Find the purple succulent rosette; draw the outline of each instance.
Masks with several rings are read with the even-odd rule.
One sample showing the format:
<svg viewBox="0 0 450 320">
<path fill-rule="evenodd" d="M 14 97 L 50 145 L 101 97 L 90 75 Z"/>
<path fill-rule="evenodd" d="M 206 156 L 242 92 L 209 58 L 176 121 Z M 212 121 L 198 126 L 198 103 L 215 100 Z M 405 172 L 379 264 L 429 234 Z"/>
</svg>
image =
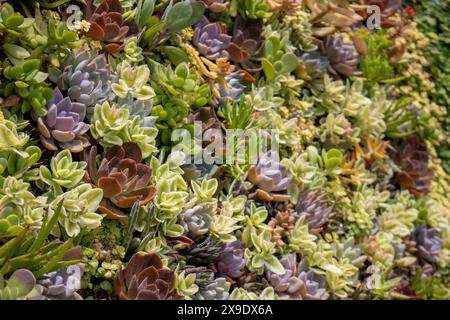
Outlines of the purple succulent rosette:
<svg viewBox="0 0 450 320">
<path fill-rule="evenodd" d="M 200 54 L 211 60 L 214 60 L 218 58 L 228 58 L 229 56 L 227 50 L 231 42 L 232 37 L 224 33 L 221 26 L 219 22 L 210 22 L 205 16 L 196 24 L 193 42 L 197 49 Z"/>
<path fill-rule="evenodd" d="M 63 63 L 63 67 L 62 71 L 58 69 L 52 69 L 50 73 L 50 79 L 57 84 L 60 90 L 67 93 L 71 100 L 75 102 L 80 102 L 88 107 L 92 106 L 96 103 L 105 98 L 110 90 L 111 77 L 110 72 L 110 67 L 104 54 L 99 54 L 95 51 L 81 51 L 67 56 Z"/>
<path fill-rule="evenodd" d="M 361 75 L 361 71 L 356 70 L 360 60 L 359 55 L 355 47 L 351 42 L 347 43 L 343 40 L 341 36 L 327 36 L 327 37 L 322 45 L 322 53 L 328 58 L 329 62 L 328 71 L 333 75 L 337 77 L 340 75 L 349 76 L 354 76 Z"/>
<path fill-rule="evenodd" d="M 424 226 L 420 226 L 413 232 L 412 236 L 412 240 L 416 242 L 417 252 L 419 257 L 430 263 L 435 263 L 438 261 L 441 251 L 442 244 L 442 240 L 437 236 L 437 231 L 433 228 L 427 228 Z"/>
<path fill-rule="evenodd" d="M 281 259 L 280 261 L 286 272 L 280 276 L 268 270 L 266 272 L 266 277 L 279 295 L 281 299 L 310 300 L 323 300 L 327 299 L 329 295 L 325 288 L 325 277 L 315 274 L 313 270 L 307 270 L 307 265 L 304 259 L 297 265 L 296 254 L 288 254 Z"/>
<path fill-rule="evenodd" d="M 81 103 L 72 102 L 69 97 L 64 97 L 57 87 L 53 93 L 52 97 L 47 103 L 47 116 L 37 118 L 38 129 L 41 134 L 41 142 L 48 150 L 56 151 L 60 148 L 69 150 L 74 153 L 78 153 L 90 145 L 89 141 L 84 134 L 88 131 L 90 126 L 84 122 L 86 114 L 86 106 Z"/>
<path fill-rule="evenodd" d="M 245 266 L 244 252 L 244 248 L 241 242 L 236 240 L 225 244 L 223 247 L 222 251 L 218 258 L 217 263 L 217 267 L 219 272 L 232 278 L 238 278 L 243 274 L 243 270 Z"/>
</svg>

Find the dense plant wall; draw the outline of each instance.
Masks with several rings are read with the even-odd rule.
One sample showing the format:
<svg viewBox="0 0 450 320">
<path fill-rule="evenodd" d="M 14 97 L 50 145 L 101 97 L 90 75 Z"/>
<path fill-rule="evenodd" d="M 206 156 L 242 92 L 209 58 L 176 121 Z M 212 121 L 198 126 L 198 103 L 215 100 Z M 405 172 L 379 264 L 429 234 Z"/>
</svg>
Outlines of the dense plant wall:
<svg viewBox="0 0 450 320">
<path fill-rule="evenodd" d="M 95 299 L 132 300 L 183 299 L 187 300 L 358 299 L 450 299 L 450 188 L 449 1 L 394 0 L 180 0 L 51 0 L 47 1 L 0 1 L 0 299 Z"/>
</svg>

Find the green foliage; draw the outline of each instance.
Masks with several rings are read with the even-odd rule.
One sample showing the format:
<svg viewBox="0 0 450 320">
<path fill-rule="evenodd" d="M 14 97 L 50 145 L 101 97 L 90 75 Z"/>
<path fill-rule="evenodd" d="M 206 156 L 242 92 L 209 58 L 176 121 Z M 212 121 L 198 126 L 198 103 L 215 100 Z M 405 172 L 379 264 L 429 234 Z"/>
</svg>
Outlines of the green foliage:
<svg viewBox="0 0 450 320">
<path fill-rule="evenodd" d="M 287 32 L 281 32 L 273 34 L 266 40 L 264 50 L 264 59 L 262 59 L 262 65 L 266 79 L 270 81 L 274 79 L 278 76 L 291 73 L 296 69 L 299 64 L 299 60 L 297 56 L 292 52 L 288 49 L 289 33 Z"/>
<path fill-rule="evenodd" d="M 232 0 L 231 7 L 234 11 L 237 7 L 237 11 L 241 16 L 250 18 L 251 19 L 256 19 L 261 18 L 261 19 L 270 17 L 271 13 L 269 12 L 269 8 L 265 0 L 250 0 L 246 1 Z"/>
<path fill-rule="evenodd" d="M 53 216 L 47 215 L 43 223 L 43 227 L 38 231 L 30 229 L 24 229 L 0 247 L 0 274 L 7 275 L 12 273 L 16 270 L 24 268 L 29 269 L 38 278 L 46 273 L 66 267 L 78 262 L 77 260 L 69 260 L 63 261 L 64 256 L 70 250 L 78 250 L 73 245 L 73 239 L 69 239 L 62 243 L 59 240 L 48 242 L 47 239 L 51 231 L 56 225 L 62 211 L 60 202 L 56 207 Z"/>
<path fill-rule="evenodd" d="M 196 23 L 200 20 L 203 15 L 204 11 L 204 7 L 201 3 L 195 2 L 183 1 L 177 3 L 168 9 L 165 13 L 165 18 L 163 20 L 168 28 L 173 32 L 177 32 L 192 25 Z"/>
<path fill-rule="evenodd" d="M 60 203 L 61 205 L 61 213 L 58 218 L 59 227 L 55 226 L 52 230 L 52 234 L 56 236 L 60 236 L 62 231 L 70 237 L 76 237 L 83 229 L 88 230 L 94 229 L 101 225 L 102 216 L 96 213 L 96 211 L 103 195 L 102 189 L 94 188 L 89 184 L 82 184 L 56 197 L 49 205 L 49 215 L 52 217 L 55 213 Z"/>
<path fill-rule="evenodd" d="M 382 32 L 378 32 L 373 34 L 359 32 L 359 36 L 363 36 L 362 37 L 366 43 L 367 49 L 367 53 L 363 57 L 360 63 L 360 67 L 363 73 L 365 78 L 370 82 L 379 82 L 388 78 L 392 73 L 393 69 L 389 62 L 388 62 L 386 49 L 393 45 L 393 42 L 389 40 L 384 36 Z"/>
<path fill-rule="evenodd" d="M 79 162 L 73 162 L 71 153 L 67 150 L 63 150 L 50 160 L 50 169 L 44 166 L 39 167 L 39 175 L 41 180 L 47 185 L 53 188 L 55 196 L 59 195 L 63 193 L 62 187 L 67 188 L 72 188 L 79 184 L 85 174 L 86 162 L 83 161 Z"/>
<path fill-rule="evenodd" d="M 94 113 L 92 120 L 91 133 L 104 147 L 109 147 L 115 145 L 121 145 L 125 142 L 134 142 L 138 144 L 142 152 L 143 157 L 146 158 L 150 156 L 153 152 L 157 151 L 155 144 L 155 139 L 158 133 L 157 128 L 142 126 L 140 116 L 130 117 L 128 109 L 114 104 L 110 105 L 108 101 L 107 101 L 102 104 L 98 104 L 95 106 Z"/>
<path fill-rule="evenodd" d="M 243 95 L 239 101 L 239 102 L 227 100 L 224 103 L 221 109 L 219 110 L 218 115 L 222 117 L 226 120 L 226 129 L 245 129 L 249 127 L 253 121 L 253 111 L 252 107 L 248 105 L 247 100 Z"/>
<path fill-rule="evenodd" d="M 141 65 L 136 67 L 132 67 L 128 62 L 124 61 L 118 68 L 119 79 L 117 83 L 112 84 L 112 90 L 118 97 L 123 98 L 127 97 L 129 95 L 138 100 L 147 100 L 152 98 L 156 95 L 154 91 L 147 83 L 150 76 L 150 71 L 146 65 Z"/>
<path fill-rule="evenodd" d="M 275 243 L 271 241 L 271 235 L 269 230 L 264 230 L 257 233 L 253 233 L 251 236 L 251 243 L 245 250 L 244 255 L 247 260 L 247 266 L 250 271 L 254 271 L 258 274 L 262 274 L 266 268 L 275 273 L 280 275 L 285 273 L 285 269 L 278 259 L 274 254 L 276 250 Z"/>
</svg>

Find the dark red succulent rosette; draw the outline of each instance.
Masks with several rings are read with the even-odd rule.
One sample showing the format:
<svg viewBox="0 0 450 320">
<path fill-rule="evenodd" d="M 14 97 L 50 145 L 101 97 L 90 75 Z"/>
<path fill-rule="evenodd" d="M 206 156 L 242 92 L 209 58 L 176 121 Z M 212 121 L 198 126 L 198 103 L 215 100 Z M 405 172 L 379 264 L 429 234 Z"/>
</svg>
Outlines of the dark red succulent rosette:
<svg viewBox="0 0 450 320">
<path fill-rule="evenodd" d="M 142 163 L 142 154 L 137 144 L 129 142 L 125 143 L 121 146 L 114 146 L 106 150 L 103 158 L 98 169 L 96 163 L 97 147 L 93 146 L 89 152 L 87 169 L 90 181 L 97 187 L 103 189 L 103 199 L 99 207 L 100 211 L 112 219 L 118 219 L 128 217 L 119 209 L 126 209 L 131 208 L 135 201 L 139 201 L 140 206 L 148 204 L 154 198 L 156 191 L 155 187 L 150 186 L 152 175 L 152 168 Z"/>
<path fill-rule="evenodd" d="M 90 23 L 90 30 L 84 34 L 94 40 L 105 42 L 104 48 L 107 52 L 112 53 L 120 51 L 123 47 L 123 41 L 128 37 L 139 33 L 139 28 L 137 24 L 131 21 L 124 21 L 122 16 L 123 12 L 122 6 L 119 0 L 105 0 L 101 5 L 97 7 L 91 15 L 92 9 L 92 5 L 90 0 L 85 0 L 85 15 Z"/>
</svg>

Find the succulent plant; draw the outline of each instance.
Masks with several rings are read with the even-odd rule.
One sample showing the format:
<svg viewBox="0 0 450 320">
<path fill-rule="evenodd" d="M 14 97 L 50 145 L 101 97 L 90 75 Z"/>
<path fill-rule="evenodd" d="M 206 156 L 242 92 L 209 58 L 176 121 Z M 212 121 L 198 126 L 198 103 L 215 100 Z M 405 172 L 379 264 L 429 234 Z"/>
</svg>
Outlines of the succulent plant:
<svg viewBox="0 0 450 320">
<path fill-rule="evenodd" d="M 397 26 L 399 24 L 393 19 L 388 19 L 396 13 L 399 12 L 402 5 L 402 0 L 364 0 L 363 3 L 368 6 L 378 6 L 381 14 L 380 26 L 383 28 L 388 28 Z M 362 12 L 362 15 L 365 16 L 365 12 Z"/>
<path fill-rule="evenodd" d="M 322 84 L 322 80 L 327 69 L 329 63 L 325 57 L 320 54 L 320 52 L 315 51 L 304 53 L 301 57 L 301 61 L 297 73 L 302 79 L 308 80 L 308 83 L 315 89 L 320 89 Z"/>
<path fill-rule="evenodd" d="M 292 51 L 293 48 L 288 44 L 289 38 L 289 33 L 287 30 L 283 32 L 270 32 L 265 42 L 264 51 L 264 57 L 262 60 L 262 66 L 267 80 L 272 80 L 280 76 L 288 74 L 296 69 L 299 63 L 299 59 Z"/>
<path fill-rule="evenodd" d="M 416 242 L 417 252 L 418 256 L 427 262 L 432 263 L 436 263 L 438 260 L 441 253 L 442 244 L 442 240 L 437 236 L 437 231 L 433 228 L 427 228 L 424 226 L 418 226 L 411 236 L 411 239 Z"/>
<path fill-rule="evenodd" d="M 271 152 L 267 152 L 259 157 L 256 165 L 252 165 L 249 169 L 247 178 L 253 185 L 257 186 L 257 194 L 260 199 L 264 201 L 286 201 L 289 199 L 289 195 L 283 194 L 280 192 L 286 191 L 292 183 L 292 178 L 288 177 L 285 167 L 276 160 Z"/>
<path fill-rule="evenodd" d="M 146 158 L 156 151 L 155 140 L 158 133 L 157 129 L 142 123 L 140 116 L 136 116 L 130 117 L 128 108 L 122 108 L 115 104 L 110 105 L 107 101 L 100 105 L 96 105 L 93 113 L 91 132 L 94 137 L 99 141 L 102 146 L 106 147 L 119 146 L 126 142 L 134 142 L 138 144 L 144 158 Z"/>
<path fill-rule="evenodd" d="M 40 278 L 45 274 L 71 265 L 77 262 L 73 260 L 74 253 L 79 251 L 81 247 L 73 245 L 73 238 L 67 240 L 63 243 L 58 238 L 48 242 L 47 238 L 55 227 L 62 212 L 62 204 L 60 201 L 57 208 L 47 216 L 41 228 L 25 228 L 14 234 L 12 237 L 8 236 L 8 240 L 4 243 L 0 252 L 0 272 L 4 275 L 9 275 L 17 270 L 26 268 L 33 272 L 36 277 Z"/>
<path fill-rule="evenodd" d="M 328 198 L 326 194 L 319 194 L 313 191 L 305 192 L 299 195 L 296 206 L 295 208 L 299 216 L 306 216 L 305 221 L 311 229 L 316 230 L 320 230 L 326 224 L 331 213 L 333 209 L 333 205 L 328 205 Z"/>
<path fill-rule="evenodd" d="M 46 167 L 42 165 L 39 169 L 39 175 L 41 180 L 46 184 L 52 187 L 56 194 L 61 194 L 62 190 L 61 187 L 68 188 L 72 188 L 78 184 L 83 179 L 85 172 L 86 164 L 87 163 L 83 161 L 79 162 L 73 162 L 71 154 L 69 150 L 65 150 L 58 153 L 55 157 L 51 159 L 50 163 L 50 167 L 51 171 Z"/>
<path fill-rule="evenodd" d="M 396 152 L 392 155 L 393 159 L 398 166 L 400 170 L 395 176 L 398 182 L 402 187 L 408 189 L 413 194 L 418 197 L 428 194 L 430 191 L 431 185 L 431 181 L 434 175 L 433 170 L 428 166 L 429 156 L 425 143 L 416 136 L 412 135 L 402 141 L 402 143 L 396 148 Z"/>
<path fill-rule="evenodd" d="M 39 227 L 43 221 L 47 198 L 43 196 L 36 197 L 29 191 L 30 184 L 10 176 L 2 179 L 0 194 L 0 236 L 9 237 L 20 234 L 27 226 Z"/>
<path fill-rule="evenodd" d="M 206 9 L 212 12 L 217 13 L 223 12 L 227 7 L 228 3 L 228 1 L 224 0 L 200 0 L 199 2 L 203 3 Z"/>
<path fill-rule="evenodd" d="M 187 263 L 194 265 L 209 265 L 214 263 L 222 251 L 222 245 L 219 241 L 213 240 L 208 236 L 206 239 L 199 243 L 194 243 L 186 250 L 185 254 Z"/>
<path fill-rule="evenodd" d="M 112 218 L 126 217 L 121 212 L 114 207 L 121 209 L 131 208 L 134 202 L 139 201 L 140 205 L 145 205 L 153 199 L 156 189 L 150 185 L 152 177 L 152 168 L 142 163 L 142 154 L 139 146 L 135 143 L 125 143 L 121 146 L 115 146 L 106 150 L 105 155 L 98 168 L 96 161 L 97 149 L 94 145 L 90 150 L 87 170 L 92 183 L 103 190 L 103 200 L 100 206 L 101 212 Z"/>
<path fill-rule="evenodd" d="M 4 113 L 0 112 L 0 152 L 12 152 L 16 153 L 21 156 L 26 156 L 19 151 L 29 140 L 29 136 L 25 133 L 18 132 L 16 124 L 12 121 L 5 119 L 3 114 Z"/>
<path fill-rule="evenodd" d="M 194 44 L 197 48 L 200 54 L 204 56 L 209 59 L 214 60 L 218 58 L 228 58 L 228 52 L 226 51 L 230 44 L 232 37 L 223 32 L 222 28 L 219 22 L 211 22 L 204 16 L 196 25 L 193 41 Z"/>
<path fill-rule="evenodd" d="M 155 92 L 147 83 L 149 79 L 150 75 L 150 71 L 146 65 L 141 65 L 136 67 L 132 67 L 128 62 L 124 61 L 118 69 L 118 76 L 119 78 L 117 83 L 113 83 L 111 86 L 112 91 L 120 98 L 126 98 L 127 95 L 131 95 L 132 97 L 138 100 L 148 100 L 155 96 Z"/>
<path fill-rule="evenodd" d="M 278 299 L 272 287 L 266 287 L 261 293 L 249 292 L 244 289 L 240 288 L 235 288 L 230 295 L 228 299 L 229 300 L 274 300 Z"/>
<path fill-rule="evenodd" d="M 220 277 L 210 281 L 205 287 L 199 290 L 195 297 L 198 300 L 227 300 L 229 293 L 230 284 L 227 282 L 225 278 Z"/>
<path fill-rule="evenodd" d="M 270 271 L 266 271 L 267 278 L 277 294 L 282 299 L 309 300 L 325 300 L 330 296 L 325 288 L 325 277 L 318 275 L 316 275 L 312 269 L 308 270 L 306 260 L 304 259 L 297 265 L 296 254 L 288 254 L 281 259 L 280 261 L 286 271 L 283 275 L 278 275 Z"/>
<path fill-rule="evenodd" d="M 239 278 L 243 274 L 243 270 L 245 266 L 244 251 L 244 247 L 240 241 L 236 240 L 236 241 L 225 243 L 221 252 L 217 259 L 217 265 L 218 271 L 222 274 L 227 276 L 231 278 Z"/>
<path fill-rule="evenodd" d="M 42 152 L 40 148 L 36 146 L 27 146 L 24 150 L 20 151 L 20 155 L 16 152 L 4 152 L 0 156 L 0 175 L 6 176 L 8 175 L 17 177 L 22 178 L 26 181 L 34 181 L 39 179 L 38 173 L 39 169 L 33 167 L 36 163 L 41 158 Z"/>
<path fill-rule="evenodd" d="M 237 284 L 239 288 L 248 292 L 252 292 L 253 293 L 262 291 L 270 286 L 264 274 L 259 275 L 257 272 L 246 272 L 238 279 Z"/>
<path fill-rule="evenodd" d="M 248 0 L 250 1 L 239 2 L 236 4 L 238 12 L 240 16 L 249 18 L 253 19 L 257 19 L 257 18 L 261 19 L 270 17 L 269 7 L 267 2 L 263 0 Z"/>
<path fill-rule="evenodd" d="M 268 225 L 272 230 L 272 239 L 277 242 L 278 245 L 282 245 L 285 243 L 284 239 L 289 235 L 290 231 L 294 229 L 295 224 L 298 218 L 298 213 L 291 208 L 287 208 L 284 210 L 277 210 L 275 217 L 272 218 L 268 224 Z"/>
<path fill-rule="evenodd" d="M 164 267 L 161 259 L 155 253 L 136 253 L 131 258 L 127 266 L 116 273 L 114 285 L 117 294 L 120 300 L 176 300 L 180 299 L 175 289 L 175 273 L 171 270 Z"/>
<path fill-rule="evenodd" d="M 193 296 L 197 293 L 199 288 L 195 283 L 196 279 L 196 275 L 195 273 L 191 273 L 186 276 L 185 271 L 184 271 L 177 275 L 176 280 L 176 285 L 175 285 L 179 294 L 183 296 L 187 299 L 192 299 Z"/>
<path fill-rule="evenodd" d="M 275 244 L 271 240 L 271 235 L 269 230 L 263 230 L 258 233 L 252 233 L 251 238 L 252 246 L 246 248 L 244 253 L 247 263 L 247 267 L 250 271 L 254 271 L 258 274 L 263 274 L 265 268 L 272 271 L 277 274 L 282 274 L 285 272 L 283 267 L 277 257 L 274 255 L 275 251 Z"/>
<path fill-rule="evenodd" d="M 65 59 L 62 64 L 62 69 L 53 68 L 50 72 L 50 80 L 57 84 L 59 89 L 66 93 L 71 100 L 85 105 L 88 109 L 106 97 L 110 90 L 111 83 L 110 72 L 110 67 L 104 54 L 98 54 L 95 50 L 91 51 L 82 50 L 69 55 Z"/>
<path fill-rule="evenodd" d="M 247 71 L 252 73 L 261 70 L 261 67 L 259 63 L 263 55 L 264 41 L 262 34 L 263 23 L 261 19 L 247 19 L 237 16 L 233 32 L 233 37 L 228 49 L 230 60 L 238 64 Z"/>
<path fill-rule="evenodd" d="M 46 274 L 43 279 L 38 282 L 43 288 L 42 294 L 46 297 L 47 300 L 83 300 L 82 298 L 76 291 L 80 289 L 81 285 L 81 278 L 84 272 L 84 263 L 77 263 L 77 264 Z"/>
<path fill-rule="evenodd" d="M 91 14 L 92 9 L 89 2 L 85 7 L 85 14 L 90 24 L 89 31 L 85 34 L 94 40 L 101 41 L 107 43 L 104 47 L 107 52 L 118 52 L 122 47 L 122 43 L 126 37 L 139 33 L 139 27 L 132 21 L 124 21 L 122 16 L 123 12 L 121 1 L 117 0 L 104 0 L 101 5 L 96 8 Z"/>
<path fill-rule="evenodd" d="M 307 0 L 306 5 L 311 11 L 313 15 L 310 19 L 310 22 L 314 25 L 313 32 L 314 36 L 323 37 L 330 34 L 339 29 L 351 26 L 363 20 L 363 17 L 357 13 L 358 6 L 345 1 L 333 0 L 321 0 L 317 1 L 311 0 Z"/>
<path fill-rule="evenodd" d="M 50 99 L 52 91 L 47 85 L 46 81 L 49 74 L 39 71 L 40 65 L 40 59 L 29 59 L 12 66 L 6 66 L 3 72 L 6 80 L 0 88 L 0 93 L 5 97 L 9 97 L 13 98 L 14 105 L 12 109 L 16 112 L 24 113 L 31 111 L 40 116 L 44 116 L 46 114 L 45 105 L 47 100 Z M 29 54 L 25 49 L 18 47 L 24 50 Z"/>
<path fill-rule="evenodd" d="M 56 197 L 49 206 L 49 213 L 51 217 L 61 201 L 62 205 L 62 212 L 58 219 L 61 229 L 56 227 L 51 231 L 55 236 L 59 236 L 62 228 L 69 237 L 73 237 L 80 233 L 81 229 L 91 230 L 100 226 L 102 220 L 102 216 L 96 212 L 102 198 L 103 191 L 98 188 L 94 188 L 89 184 L 82 184 Z"/>
<path fill-rule="evenodd" d="M 329 73 L 335 77 L 339 77 L 339 74 L 346 76 L 356 76 L 361 75 L 361 72 L 356 69 L 359 62 L 359 56 L 357 51 L 353 43 L 346 42 L 339 36 L 336 37 L 332 36 L 327 36 L 327 37 L 322 44 L 321 47 L 322 54 L 328 58 L 329 64 L 328 69 Z"/>
<path fill-rule="evenodd" d="M 199 236 L 207 233 L 209 229 L 214 211 L 212 210 L 214 209 L 210 204 L 206 203 L 201 203 L 191 208 L 188 209 L 181 214 L 181 218 L 183 222 L 185 228 L 191 235 L 195 236 Z"/>
<path fill-rule="evenodd" d="M 268 0 L 267 2 L 270 11 L 277 14 L 282 13 L 286 13 L 287 15 L 294 16 L 297 14 L 297 9 L 301 7 L 302 5 L 302 1 L 300 0 Z"/>
<path fill-rule="evenodd" d="M 38 284 L 37 286 L 35 277 L 31 271 L 26 269 L 21 269 L 17 270 L 6 281 L 2 276 L 0 279 L 0 300 L 44 300 L 44 296 L 41 295 L 42 289 Z"/>
</svg>

